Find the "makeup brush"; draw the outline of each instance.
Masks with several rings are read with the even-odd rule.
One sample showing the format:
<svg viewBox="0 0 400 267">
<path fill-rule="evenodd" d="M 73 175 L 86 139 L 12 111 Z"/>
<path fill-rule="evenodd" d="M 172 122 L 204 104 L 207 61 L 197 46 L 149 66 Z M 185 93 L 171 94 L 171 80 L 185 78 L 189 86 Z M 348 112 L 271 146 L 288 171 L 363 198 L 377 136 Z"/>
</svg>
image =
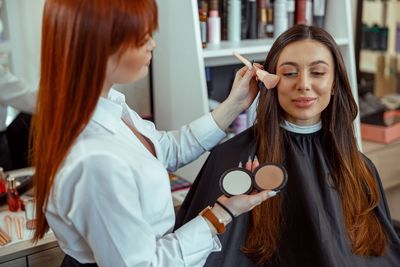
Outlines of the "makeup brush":
<svg viewBox="0 0 400 267">
<path fill-rule="evenodd" d="M 262 81 L 267 89 L 271 89 L 275 87 L 279 81 L 280 79 L 280 77 L 278 75 L 272 74 L 266 71 L 259 69 L 256 72 L 256 74 L 259 80 Z M 251 62 L 236 52 L 234 50 L 232 53 L 244 64 L 251 70 L 253 66 Z"/>
<path fill-rule="evenodd" d="M 244 64 L 249 68 L 250 71 L 252 68 L 253 67 L 251 62 L 236 52 L 234 51 L 231 53 L 235 56 Z"/>
<path fill-rule="evenodd" d="M 276 75 L 260 69 L 259 68 L 256 72 L 256 74 L 259 80 L 263 82 L 263 83 L 267 89 L 271 89 L 275 87 L 279 81 L 280 80 L 280 76 Z"/>
<path fill-rule="evenodd" d="M 4 231 L 2 231 L 4 230 L 0 228 L 0 245 L 2 245 L 2 246 L 10 242 L 11 242 L 11 237 Z"/>
<path fill-rule="evenodd" d="M 9 236 L 12 236 L 12 219 L 10 215 L 6 215 L 4 218 L 5 223 L 6 227 L 6 230 Z"/>
</svg>

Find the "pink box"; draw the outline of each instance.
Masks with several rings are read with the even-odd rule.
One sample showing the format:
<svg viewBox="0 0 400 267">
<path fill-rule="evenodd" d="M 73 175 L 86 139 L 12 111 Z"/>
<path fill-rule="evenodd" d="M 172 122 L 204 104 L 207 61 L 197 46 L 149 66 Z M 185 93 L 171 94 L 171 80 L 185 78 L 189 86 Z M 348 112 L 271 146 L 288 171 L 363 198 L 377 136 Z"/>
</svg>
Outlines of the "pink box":
<svg viewBox="0 0 400 267">
<path fill-rule="evenodd" d="M 395 110 L 393 111 L 389 111 L 385 112 L 384 117 L 385 120 L 393 120 L 398 121 L 388 126 L 375 125 L 371 124 L 361 123 L 361 133 L 362 139 L 383 143 L 389 143 L 400 139 L 400 121 L 396 118 L 400 117 L 400 111 Z"/>
</svg>

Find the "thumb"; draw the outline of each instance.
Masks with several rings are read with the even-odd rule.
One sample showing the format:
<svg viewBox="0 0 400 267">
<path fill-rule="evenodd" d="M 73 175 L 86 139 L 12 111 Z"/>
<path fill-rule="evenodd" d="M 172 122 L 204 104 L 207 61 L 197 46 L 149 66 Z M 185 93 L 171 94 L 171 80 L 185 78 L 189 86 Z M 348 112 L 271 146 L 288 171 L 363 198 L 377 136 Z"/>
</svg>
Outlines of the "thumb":
<svg viewBox="0 0 400 267">
<path fill-rule="evenodd" d="M 241 80 L 242 82 L 249 83 L 252 78 L 255 74 L 255 69 L 254 67 L 250 70 L 251 69 L 247 69 L 247 70 L 243 76 Z"/>
</svg>

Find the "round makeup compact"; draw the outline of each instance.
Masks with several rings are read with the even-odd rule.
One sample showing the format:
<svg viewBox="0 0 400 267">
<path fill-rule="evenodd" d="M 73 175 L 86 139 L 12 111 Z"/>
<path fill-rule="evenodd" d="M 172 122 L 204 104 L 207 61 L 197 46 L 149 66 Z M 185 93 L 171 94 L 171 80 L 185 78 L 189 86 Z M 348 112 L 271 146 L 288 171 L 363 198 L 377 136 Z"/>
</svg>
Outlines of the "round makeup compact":
<svg viewBox="0 0 400 267">
<path fill-rule="evenodd" d="M 282 190 L 285 186 L 288 180 L 288 176 L 286 170 L 282 165 L 271 163 L 267 163 L 259 166 L 255 169 L 253 177 L 254 177 L 253 186 L 259 191 L 268 190 L 272 190 L 278 192 Z"/>
<path fill-rule="evenodd" d="M 251 172 L 243 168 L 238 167 L 236 168 L 230 169 L 223 173 L 220 179 L 220 188 L 224 195 L 229 196 L 239 195 L 244 194 L 250 194 L 253 189 L 253 176 Z"/>
<path fill-rule="evenodd" d="M 252 173 L 246 169 L 240 167 L 236 168 L 230 169 L 223 173 L 220 179 L 220 188 L 224 195 L 230 197 L 232 196 L 251 193 L 254 189 L 258 191 L 269 190 L 278 192 L 282 190 L 285 186 L 287 182 L 288 178 L 287 172 L 284 167 L 278 164 L 272 163 L 266 163 L 259 166 L 255 169 L 254 173 Z"/>
</svg>

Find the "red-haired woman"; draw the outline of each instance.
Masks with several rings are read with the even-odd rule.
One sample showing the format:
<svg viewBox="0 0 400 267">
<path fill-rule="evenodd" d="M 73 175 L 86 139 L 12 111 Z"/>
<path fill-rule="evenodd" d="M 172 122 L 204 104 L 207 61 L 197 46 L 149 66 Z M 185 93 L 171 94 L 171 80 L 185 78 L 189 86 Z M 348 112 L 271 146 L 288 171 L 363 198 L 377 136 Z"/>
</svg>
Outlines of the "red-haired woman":
<svg viewBox="0 0 400 267">
<path fill-rule="evenodd" d="M 249 86 L 254 80 L 254 72 L 242 68 L 236 76 L 232 91 L 227 100 L 211 113 L 174 132 L 158 132 L 152 123 L 143 120 L 125 104 L 124 96 L 110 88 L 115 83 L 127 83 L 141 78 L 147 74 L 152 51 L 156 45 L 151 36 L 157 25 L 157 8 L 154 0 L 99 0 L 93 1 L 71 0 L 47 0 L 44 8 L 42 35 L 41 74 L 36 113 L 33 126 L 33 162 L 36 167 L 35 184 L 37 203 L 37 227 L 34 237 L 35 242 L 43 237 L 50 225 L 66 255 L 62 266 L 124 266 L 202 266 L 210 252 L 221 250 L 216 234 L 224 231 L 225 226 L 231 219 L 229 212 L 237 215 L 250 210 L 268 198 L 268 191 L 252 195 L 228 198 L 221 196 L 219 200 L 222 205 L 214 205 L 173 233 L 174 213 L 167 170 L 173 170 L 193 160 L 219 142 L 224 136 L 222 129 L 226 128 L 240 112 L 249 107 L 257 92 L 256 86 Z"/>
</svg>

